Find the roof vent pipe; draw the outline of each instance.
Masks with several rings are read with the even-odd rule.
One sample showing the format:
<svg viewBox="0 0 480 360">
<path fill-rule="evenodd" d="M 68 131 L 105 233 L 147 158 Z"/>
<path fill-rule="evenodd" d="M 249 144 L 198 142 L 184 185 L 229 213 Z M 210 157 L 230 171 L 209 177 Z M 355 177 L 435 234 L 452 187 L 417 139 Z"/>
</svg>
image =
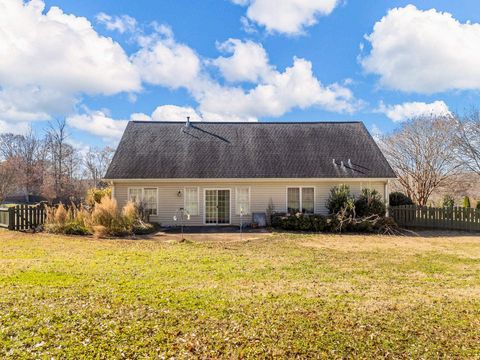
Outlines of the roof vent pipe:
<svg viewBox="0 0 480 360">
<path fill-rule="evenodd" d="M 352 167 L 351 159 L 348 159 L 348 163 L 349 167 Z"/>
<path fill-rule="evenodd" d="M 334 161 L 332 161 L 335 166 L 337 165 L 335 159 L 332 160 Z"/>
<path fill-rule="evenodd" d="M 186 127 L 190 127 L 191 125 L 190 120 L 190 116 L 187 116 Z"/>
</svg>

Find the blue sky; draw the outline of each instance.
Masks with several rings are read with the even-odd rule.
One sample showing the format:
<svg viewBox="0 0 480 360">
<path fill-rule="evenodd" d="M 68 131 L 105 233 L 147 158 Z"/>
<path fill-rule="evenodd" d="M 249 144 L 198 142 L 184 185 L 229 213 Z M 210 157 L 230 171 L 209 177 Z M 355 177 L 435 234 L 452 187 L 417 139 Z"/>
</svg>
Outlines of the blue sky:
<svg viewBox="0 0 480 360">
<path fill-rule="evenodd" d="M 0 0 L 0 6 L 7 10 L 0 13 L 0 43 L 8 44 L 0 48 L 0 131 L 25 131 L 30 125 L 39 130 L 52 118 L 67 118 L 73 142 L 82 146 L 116 144 L 128 119 L 163 120 L 179 120 L 190 114 L 195 120 L 258 121 L 299 121 L 362 120 L 371 131 L 389 132 L 409 117 L 432 113 L 460 112 L 478 103 L 480 46 L 480 2 L 472 0 L 456 1 L 293 0 L 271 1 L 266 0 L 82 1 L 61 0 L 24 2 L 20 0 Z"/>
</svg>

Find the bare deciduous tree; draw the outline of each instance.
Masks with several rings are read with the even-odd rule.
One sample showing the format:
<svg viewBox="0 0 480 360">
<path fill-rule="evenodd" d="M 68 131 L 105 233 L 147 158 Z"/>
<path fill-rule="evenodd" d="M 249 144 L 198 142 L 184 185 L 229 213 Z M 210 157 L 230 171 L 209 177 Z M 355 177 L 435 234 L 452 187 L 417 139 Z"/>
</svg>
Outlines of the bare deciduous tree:
<svg viewBox="0 0 480 360">
<path fill-rule="evenodd" d="M 63 175 L 64 153 L 67 137 L 66 124 L 65 120 L 59 120 L 57 119 L 53 122 L 49 123 L 49 128 L 47 132 L 46 138 L 49 155 L 49 159 L 51 163 L 54 186 L 54 192 L 57 198 L 63 193 L 62 189 L 63 181 Z"/>
<path fill-rule="evenodd" d="M 30 131 L 25 135 L 2 134 L 0 138 L 0 146 L 2 158 L 14 166 L 16 174 L 16 187 L 18 191 L 21 191 L 28 195 L 35 193 L 39 193 L 42 182 L 43 174 L 45 163 L 45 149 L 43 141 L 36 136 L 31 128 Z"/>
<path fill-rule="evenodd" d="M 3 201 L 10 192 L 14 190 L 16 181 L 16 176 L 15 167 L 11 160 L 5 160 L 0 163 L 0 201 Z"/>
<path fill-rule="evenodd" d="M 50 123 L 46 135 L 46 141 L 48 152 L 48 157 L 51 168 L 51 176 L 53 180 L 53 192 L 56 199 L 68 197 L 68 194 L 72 194 L 72 180 L 80 163 L 76 149 L 71 145 L 67 143 L 68 137 L 67 126 L 65 120 L 58 120 L 58 119 Z"/>
<path fill-rule="evenodd" d="M 470 112 L 463 116 L 458 118 L 458 126 L 455 134 L 457 151 L 460 160 L 466 168 L 480 175 L 480 111 L 477 109 L 472 109 Z"/>
<path fill-rule="evenodd" d="M 107 170 L 110 163 L 112 159 L 114 153 L 114 149 L 108 146 L 102 149 L 100 148 L 90 148 L 88 152 L 86 153 L 84 161 L 86 176 L 93 181 L 91 187 L 98 187 Z"/>
<path fill-rule="evenodd" d="M 4 133 L 0 135 L 0 154 L 1 158 L 5 160 L 15 157 L 19 153 L 19 149 L 21 141 L 23 141 L 23 136 L 10 133 Z"/>
<path fill-rule="evenodd" d="M 459 167 L 454 149 L 456 125 L 455 119 L 449 116 L 441 117 L 431 116 L 413 119 L 405 123 L 390 135 L 382 138 L 379 143 L 383 151 L 397 175 L 398 179 L 406 194 L 414 200 L 418 205 L 426 205 L 429 198 L 434 190 L 448 181 L 451 175 L 455 174 Z"/>
</svg>

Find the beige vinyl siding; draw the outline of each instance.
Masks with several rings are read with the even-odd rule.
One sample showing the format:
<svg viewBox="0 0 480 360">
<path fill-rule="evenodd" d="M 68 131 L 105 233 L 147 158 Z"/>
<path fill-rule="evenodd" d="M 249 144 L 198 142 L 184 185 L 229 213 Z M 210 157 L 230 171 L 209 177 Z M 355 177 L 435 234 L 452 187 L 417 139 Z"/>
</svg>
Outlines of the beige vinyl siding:
<svg viewBox="0 0 480 360">
<path fill-rule="evenodd" d="M 114 196 L 118 203 L 119 207 L 123 207 L 128 200 L 128 188 L 158 188 L 158 214 L 151 217 L 151 221 L 160 223 L 164 225 L 175 225 L 173 218 L 177 210 L 184 207 L 184 188 L 199 187 L 199 216 L 191 216 L 191 220 L 186 223 L 192 226 L 204 225 L 205 195 L 205 189 L 230 189 L 231 223 L 236 225 L 240 224 L 240 215 L 237 215 L 236 207 L 236 187 L 250 187 L 250 212 L 265 212 L 271 198 L 276 212 L 286 212 L 287 187 L 315 187 L 315 213 L 327 214 L 325 203 L 333 186 L 344 183 L 349 185 L 353 193 L 358 195 L 364 187 L 376 189 L 383 197 L 386 181 L 363 182 L 355 181 L 328 181 L 292 180 L 284 181 L 278 180 L 270 182 L 262 181 L 242 181 L 240 182 L 219 180 L 214 182 L 210 181 L 187 182 L 171 181 L 150 181 L 142 182 L 138 181 L 126 182 L 114 182 Z M 244 223 L 251 223 L 251 214 L 244 216 Z M 181 197 L 177 195 L 181 190 Z"/>
</svg>

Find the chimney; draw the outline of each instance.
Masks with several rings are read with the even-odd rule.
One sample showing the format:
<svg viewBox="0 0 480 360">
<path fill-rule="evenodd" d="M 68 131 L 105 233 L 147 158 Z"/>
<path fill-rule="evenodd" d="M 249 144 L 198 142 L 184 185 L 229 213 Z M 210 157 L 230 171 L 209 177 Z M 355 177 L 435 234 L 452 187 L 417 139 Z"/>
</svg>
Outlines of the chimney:
<svg viewBox="0 0 480 360">
<path fill-rule="evenodd" d="M 186 127 L 190 127 L 191 125 L 190 120 L 190 116 L 187 116 Z"/>
</svg>

